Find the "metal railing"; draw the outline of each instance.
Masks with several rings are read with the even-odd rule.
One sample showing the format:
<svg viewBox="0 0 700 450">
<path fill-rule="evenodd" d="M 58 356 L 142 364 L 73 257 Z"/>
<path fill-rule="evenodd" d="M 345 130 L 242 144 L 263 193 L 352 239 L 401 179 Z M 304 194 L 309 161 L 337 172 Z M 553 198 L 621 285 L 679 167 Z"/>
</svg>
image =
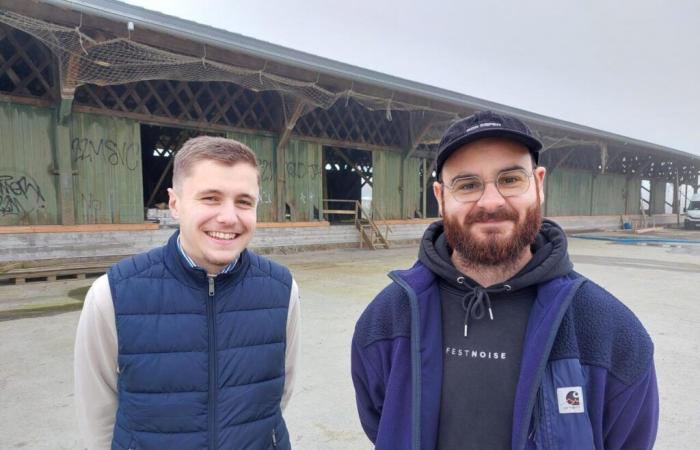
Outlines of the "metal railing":
<svg viewBox="0 0 700 450">
<path fill-rule="evenodd" d="M 353 200 L 329 199 L 322 199 L 323 207 L 321 214 L 328 221 L 330 215 L 341 215 L 352 216 L 352 220 L 356 227 L 360 233 L 360 247 L 365 242 L 373 249 L 377 241 L 386 247 L 389 248 L 388 236 L 392 229 L 387 223 L 383 224 L 383 230 L 377 225 L 376 220 L 384 220 L 380 211 L 373 205 L 369 211 L 362 205 L 361 201 Z M 340 208 L 330 208 L 329 204 L 339 204 Z M 366 229 L 367 225 L 371 230 L 371 234 L 367 236 Z M 342 206 L 347 206 L 347 208 L 342 208 Z"/>
</svg>

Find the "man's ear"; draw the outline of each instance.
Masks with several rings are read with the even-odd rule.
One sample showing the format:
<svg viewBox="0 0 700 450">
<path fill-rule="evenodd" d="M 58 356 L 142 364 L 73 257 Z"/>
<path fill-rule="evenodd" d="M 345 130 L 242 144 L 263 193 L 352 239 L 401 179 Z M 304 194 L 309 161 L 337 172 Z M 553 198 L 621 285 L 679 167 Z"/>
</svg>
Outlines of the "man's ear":
<svg viewBox="0 0 700 450">
<path fill-rule="evenodd" d="M 169 200 L 168 204 L 171 214 L 174 219 L 179 219 L 179 200 L 176 192 L 174 188 L 168 188 L 167 191 L 169 196 Z"/>
<path fill-rule="evenodd" d="M 444 194 L 444 188 L 443 184 L 437 181 L 433 181 L 433 192 L 436 199 L 437 200 L 439 216 L 442 217 L 443 215 L 442 206 L 443 202 L 442 201 L 442 197 Z"/>
<path fill-rule="evenodd" d="M 539 190 L 540 204 L 544 204 L 545 199 L 544 192 L 544 184 L 546 176 L 546 168 L 541 166 L 536 168 L 533 172 L 533 176 L 534 176 L 537 182 L 537 187 Z"/>
</svg>

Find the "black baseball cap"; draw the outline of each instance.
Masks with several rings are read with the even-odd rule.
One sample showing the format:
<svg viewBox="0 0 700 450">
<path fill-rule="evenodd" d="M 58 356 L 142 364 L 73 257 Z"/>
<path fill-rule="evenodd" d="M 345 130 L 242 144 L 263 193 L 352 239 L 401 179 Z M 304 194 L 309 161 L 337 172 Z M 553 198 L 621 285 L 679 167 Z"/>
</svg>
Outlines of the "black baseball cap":
<svg viewBox="0 0 700 450">
<path fill-rule="evenodd" d="M 467 144 L 483 138 L 492 137 L 499 137 L 514 140 L 525 146 L 530 152 L 537 164 L 542 144 L 533 134 L 529 127 L 520 120 L 514 117 L 500 114 L 488 110 L 477 112 L 452 124 L 445 132 L 438 146 L 436 164 L 436 173 L 439 178 L 443 164 L 451 155 L 454 151 Z"/>
</svg>

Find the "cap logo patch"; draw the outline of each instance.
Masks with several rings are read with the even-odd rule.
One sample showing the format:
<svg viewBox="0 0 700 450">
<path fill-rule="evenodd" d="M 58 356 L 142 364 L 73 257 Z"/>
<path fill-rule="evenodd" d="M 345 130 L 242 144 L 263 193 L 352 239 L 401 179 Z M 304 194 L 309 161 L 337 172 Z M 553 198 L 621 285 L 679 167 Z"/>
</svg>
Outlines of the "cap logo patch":
<svg viewBox="0 0 700 450">
<path fill-rule="evenodd" d="M 581 386 L 577 386 L 573 387 L 569 387 L 557 388 L 557 394 L 559 413 L 561 414 L 580 413 L 584 413 L 584 400 Z"/>
<path fill-rule="evenodd" d="M 486 127 L 502 127 L 502 124 L 495 122 L 485 122 L 473 126 L 468 128 L 467 128 L 465 132 L 468 133 L 476 129 Z"/>
</svg>

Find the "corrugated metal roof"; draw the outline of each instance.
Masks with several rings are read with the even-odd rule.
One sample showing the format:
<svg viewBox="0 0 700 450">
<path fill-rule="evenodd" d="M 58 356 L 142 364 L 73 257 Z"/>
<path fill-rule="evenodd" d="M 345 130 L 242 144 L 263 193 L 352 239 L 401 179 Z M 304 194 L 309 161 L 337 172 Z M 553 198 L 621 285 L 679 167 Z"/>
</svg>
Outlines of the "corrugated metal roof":
<svg viewBox="0 0 700 450">
<path fill-rule="evenodd" d="M 263 58 L 276 62 L 351 80 L 362 82 L 390 90 L 396 90 L 428 99 L 440 101 L 470 109 L 489 109 L 521 118 L 536 126 L 538 125 L 614 143 L 630 145 L 648 150 L 657 151 L 693 160 L 700 160 L 700 156 L 656 144 L 537 114 L 444 89 L 408 80 L 288 48 L 195 22 L 120 2 L 111 0 L 40 0 L 44 3 L 118 21 L 133 22 L 136 26 L 154 30 L 193 41 Z"/>
</svg>

